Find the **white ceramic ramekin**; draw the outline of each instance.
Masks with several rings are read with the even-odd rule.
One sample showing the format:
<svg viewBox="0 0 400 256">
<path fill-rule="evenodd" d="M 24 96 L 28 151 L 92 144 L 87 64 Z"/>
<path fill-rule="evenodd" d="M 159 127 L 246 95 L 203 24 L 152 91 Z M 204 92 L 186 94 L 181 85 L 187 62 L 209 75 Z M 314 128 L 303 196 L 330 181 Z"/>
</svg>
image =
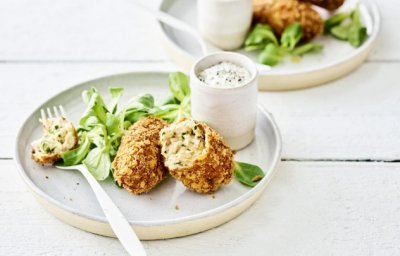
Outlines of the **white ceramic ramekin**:
<svg viewBox="0 0 400 256">
<path fill-rule="evenodd" d="M 202 36 L 209 41 L 224 50 L 232 50 L 241 47 L 245 39 L 247 33 L 250 28 L 252 19 L 252 0 L 197 0 L 197 22 L 199 30 Z"/>
<path fill-rule="evenodd" d="M 191 112 L 194 119 L 203 121 L 215 129 L 221 134 L 225 141 L 232 149 L 237 150 L 245 147 L 253 140 L 257 114 L 258 72 L 254 62 L 245 56 L 237 53 L 229 52 L 220 52 L 205 56 L 198 60 L 191 69 L 190 76 L 191 98 Z M 198 78 L 198 74 L 203 70 L 222 61 L 228 61 L 245 68 L 251 73 L 251 79 L 244 85 L 239 87 L 229 88 L 217 88 L 208 86 Z"/>
</svg>

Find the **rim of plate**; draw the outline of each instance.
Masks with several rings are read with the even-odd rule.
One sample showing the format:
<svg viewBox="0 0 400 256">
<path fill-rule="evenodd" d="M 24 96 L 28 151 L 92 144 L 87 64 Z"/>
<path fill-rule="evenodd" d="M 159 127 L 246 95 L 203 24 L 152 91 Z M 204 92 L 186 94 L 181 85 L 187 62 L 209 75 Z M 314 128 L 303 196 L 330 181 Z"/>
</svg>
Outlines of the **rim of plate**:
<svg viewBox="0 0 400 256">
<path fill-rule="evenodd" d="M 333 61 L 326 64 L 319 65 L 318 67 L 309 68 L 302 70 L 296 71 L 298 70 L 285 71 L 281 70 L 275 71 L 272 69 L 267 72 L 264 76 L 271 76 L 292 75 L 305 74 L 323 70 L 342 64 L 358 55 L 367 50 L 376 42 L 379 32 L 381 24 L 381 18 L 378 6 L 374 0 L 363 0 L 369 3 L 369 8 L 367 5 L 367 10 L 369 11 L 372 18 L 372 32 L 369 36 L 367 40 L 361 47 L 357 48 L 350 54 L 344 58 Z M 163 37 L 174 49 L 176 51 L 185 56 L 186 59 L 193 59 L 193 61 L 196 61 L 197 57 L 192 55 L 184 49 L 178 46 L 165 31 L 163 27 L 163 23 L 161 21 L 157 21 L 158 27 Z M 163 11 L 166 4 L 166 0 L 162 0 L 157 10 Z"/>
<path fill-rule="evenodd" d="M 24 120 L 19 129 L 15 140 L 14 149 L 14 161 L 20 175 L 29 188 L 37 195 L 63 210 L 85 218 L 90 219 L 104 223 L 108 223 L 107 218 L 103 217 L 90 215 L 63 204 L 54 199 L 34 184 L 25 171 L 21 163 L 21 160 L 18 151 L 19 146 L 18 145 L 21 134 L 30 118 L 53 99 L 73 89 L 88 83 L 119 76 L 141 74 L 150 76 L 153 74 L 163 74 L 167 76 L 168 72 L 164 70 L 158 70 L 154 71 L 137 71 L 120 73 L 101 77 L 82 82 L 69 87 L 51 96 L 31 112 Z M 135 221 L 127 220 L 131 225 L 144 226 L 148 227 L 150 226 L 169 225 L 196 220 L 197 220 L 224 212 L 241 203 L 244 202 L 259 190 L 264 188 L 272 177 L 280 159 L 282 147 L 282 141 L 279 129 L 272 115 L 263 107 L 259 105 L 258 109 L 264 114 L 271 123 L 274 133 L 276 134 L 277 146 L 272 162 L 271 169 L 267 172 L 265 176 L 256 186 L 232 201 L 212 209 L 199 213 L 184 217 L 161 220 L 149 221 Z"/>
</svg>

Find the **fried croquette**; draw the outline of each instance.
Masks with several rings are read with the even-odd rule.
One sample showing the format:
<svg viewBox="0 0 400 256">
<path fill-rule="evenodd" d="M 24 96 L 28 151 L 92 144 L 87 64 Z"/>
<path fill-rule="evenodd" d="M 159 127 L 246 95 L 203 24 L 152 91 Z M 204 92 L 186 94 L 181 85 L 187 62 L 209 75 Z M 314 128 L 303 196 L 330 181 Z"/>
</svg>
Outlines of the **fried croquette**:
<svg viewBox="0 0 400 256">
<path fill-rule="evenodd" d="M 78 137 L 75 129 L 72 123 L 63 117 L 59 117 L 55 118 L 50 118 L 42 119 L 41 121 L 43 128 L 43 136 L 37 140 L 32 143 L 32 159 L 38 163 L 44 165 L 51 165 L 60 160 L 63 153 L 75 148 L 78 143 Z"/>
<path fill-rule="evenodd" d="M 308 2 L 315 5 L 320 6 L 320 7 L 330 11 L 333 11 L 337 9 L 341 6 L 342 6 L 345 0 L 301 0 L 299 1 Z"/>
<path fill-rule="evenodd" d="M 191 119 L 183 119 L 166 127 L 160 131 L 161 148 L 165 166 L 169 169 L 170 174 L 175 178 L 180 181 L 190 190 L 200 193 L 208 193 L 216 191 L 222 184 L 226 185 L 232 180 L 233 176 L 234 163 L 232 150 L 224 143 L 222 137 L 214 130 L 204 123 L 195 121 Z"/>
<path fill-rule="evenodd" d="M 308 41 L 323 33 L 323 21 L 319 13 L 313 9 L 310 3 L 302 2 L 295 0 L 253 0 L 253 18 L 255 22 L 264 23 L 268 23 L 279 37 L 288 26 L 295 22 L 300 22 L 303 32 L 302 41 Z"/>
<path fill-rule="evenodd" d="M 118 184 L 122 186 L 129 191 L 136 195 L 147 192 L 153 188 L 165 178 L 168 172 L 162 161 L 161 148 L 159 137 L 160 130 L 168 124 L 161 119 L 154 117 L 146 117 L 133 124 L 122 138 L 121 143 L 116 156 L 112 164 L 114 170 L 113 175 Z"/>
</svg>

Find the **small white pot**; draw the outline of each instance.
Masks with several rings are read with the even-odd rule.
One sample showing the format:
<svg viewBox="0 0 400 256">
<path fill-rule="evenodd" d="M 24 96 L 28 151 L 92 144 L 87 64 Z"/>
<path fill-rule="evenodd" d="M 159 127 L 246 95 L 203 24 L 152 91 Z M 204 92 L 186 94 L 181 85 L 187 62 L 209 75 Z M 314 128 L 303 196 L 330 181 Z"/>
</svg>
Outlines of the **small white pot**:
<svg viewBox="0 0 400 256">
<path fill-rule="evenodd" d="M 220 52 L 205 56 L 197 61 L 192 68 L 190 74 L 191 100 L 191 112 L 194 119 L 205 122 L 220 133 L 226 142 L 232 149 L 237 150 L 245 147 L 253 140 L 257 111 L 257 104 L 258 72 L 254 62 L 245 56 L 237 53 L 227 52 Z M 222 61 L 228 61 L 245 68 L 250 72 L 251 78 L 247 83 L 239 87 L 229 88 L 217 88 L 208 86 L 198 78 L 198 74 L 205 69 Z"/>
<path fill-rule="evenodd" d="M 197 22 L 200 33 L 203 37 L 223 50 L 233 50 L 241 47 L 250 28 L 252 19 L 252 0 L 197 0 Z"/>
</svg>

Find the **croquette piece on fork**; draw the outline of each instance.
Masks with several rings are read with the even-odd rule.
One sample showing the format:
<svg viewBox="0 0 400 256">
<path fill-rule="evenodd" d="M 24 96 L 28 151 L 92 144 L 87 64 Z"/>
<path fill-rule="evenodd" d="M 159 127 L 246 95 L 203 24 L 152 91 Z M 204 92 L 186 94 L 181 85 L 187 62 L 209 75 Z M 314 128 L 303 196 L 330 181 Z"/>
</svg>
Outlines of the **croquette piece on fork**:
<svg viewBox="0 0 400 256">
<path fill-rule="evenodd" d="M 57 161 L 61 159 L 61 155 L 66 152 L 75 148 L 78 144 L 78 136 L 76 130 L 71 122 L 64 117 L 58 117 L 54 118 L 48 118 L 40 119 L 43 127 L 43 136 L 39 139 L 32 143 L 32 159 L 38 163 L 44 165 L 53 165 Z"/>
</svg>

